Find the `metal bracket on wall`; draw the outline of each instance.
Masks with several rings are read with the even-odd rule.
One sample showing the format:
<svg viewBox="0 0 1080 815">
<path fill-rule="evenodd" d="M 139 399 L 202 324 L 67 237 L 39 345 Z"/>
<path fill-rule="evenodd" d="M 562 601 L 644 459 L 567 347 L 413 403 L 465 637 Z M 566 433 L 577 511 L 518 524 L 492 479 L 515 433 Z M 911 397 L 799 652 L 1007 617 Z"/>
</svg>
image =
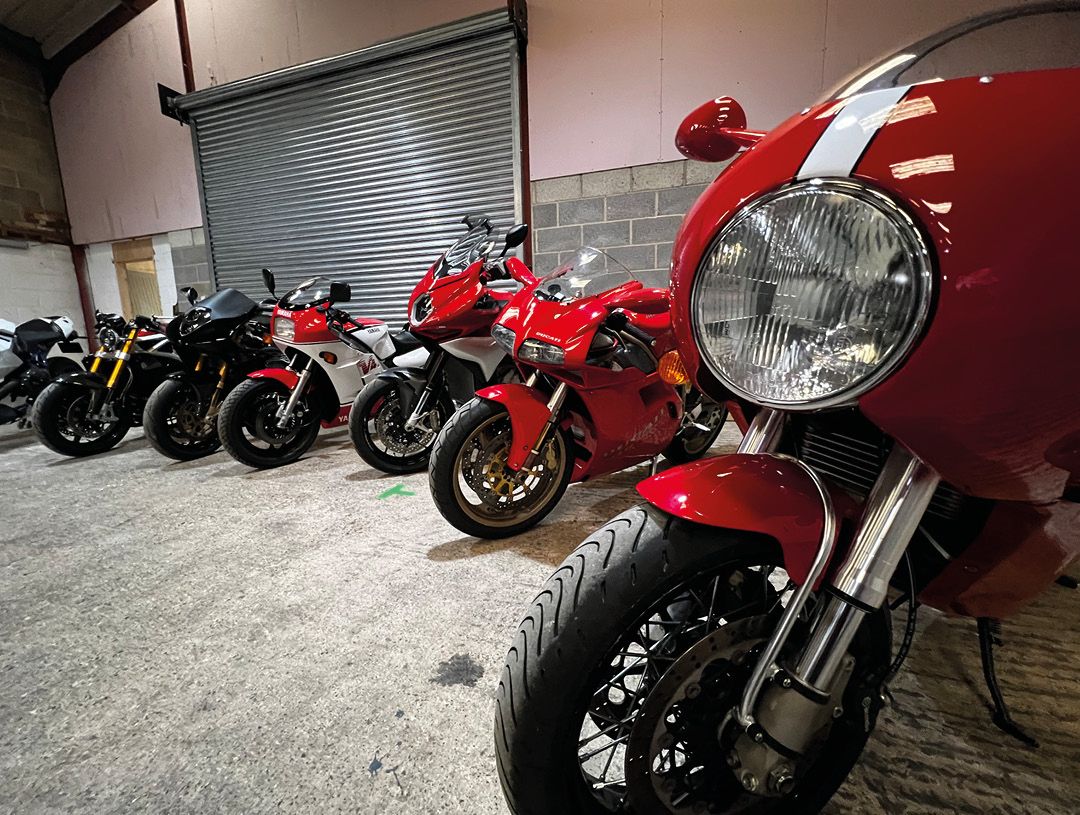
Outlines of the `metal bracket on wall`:
<svg viewBox="0 0 1080 815">
<path fill-rule="evenodd" d="M 157 87 L 161 113 L 165 116 L 174 119 L 182 124 L 185 124 L 184 120 L 179 112 L 175 107 L 173 103 L 174 99 L 182 95 L 182 93 L 173 89 L 158 83 Z"/>
</svg>

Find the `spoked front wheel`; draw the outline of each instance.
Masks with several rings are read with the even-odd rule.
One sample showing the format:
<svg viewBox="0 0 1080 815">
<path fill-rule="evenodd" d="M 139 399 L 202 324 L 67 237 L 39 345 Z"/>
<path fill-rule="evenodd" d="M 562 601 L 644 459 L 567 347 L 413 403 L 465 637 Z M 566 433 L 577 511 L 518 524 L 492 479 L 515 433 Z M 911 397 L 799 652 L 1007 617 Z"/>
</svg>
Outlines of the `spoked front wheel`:
<svg viewBox="0 0 1080 815">
<path fill-rule="evenodd" d="M 248 379 L 236 386 L 224 401 L 218 417 L 218 432 L 224 447 L 237 461 L 258 468 L 272 468 L 296 461 L 312 446 L 320 428 L 319 416 L 309 403 L 308 397 L 301 397 L 290 420 L 282 428 L 277 417 L 279 411 L 289 398 L 289 392 L 281 383 L 268 379 Z"/>
<path fill-rule="evenodd" d="M 476 537 L 499 538 L 514 535 L 535 526 L 553 509 L 565 491 L 573 469 L 569 436 L 558 428 L 550 433 L 540 452 L 527 467 L 514 471 L 507 464 L 512 437 L 510 417 L 504 405 L 477 397 L 459 408 L 437 437 L 431 456 L 429 482 L 433 498 L 442 515 L 459 530 Z"/>
<path fill-rule="evenodd" d="M 793 593 L 778 546 L 769 538 L 707 528 L 674 519 L 651 507 L 643 505 L 618 516 L 575 550 L 549 579 L 531 606 L 508 653 L 497 692 L 495 737 L 499 776 L 510 807 L 517 815 L 635 813 L 709 813 L 769 815 L 818 812 L 839 787 L 861 754 L 879 709 L 878 684 L 889 657 L 888 624 L 883 614 L 871 615 L 862 626 L 850 651 L 856 661 L 842 701 L 803 758 L 792 762 L 790 777 L 748 778 L 733 744 L 741 732 L 727 716 L 738 702 L 758 656 Z M 804 638 L 807 625 L 803 620 L 791 639 Z"/>
</svg>

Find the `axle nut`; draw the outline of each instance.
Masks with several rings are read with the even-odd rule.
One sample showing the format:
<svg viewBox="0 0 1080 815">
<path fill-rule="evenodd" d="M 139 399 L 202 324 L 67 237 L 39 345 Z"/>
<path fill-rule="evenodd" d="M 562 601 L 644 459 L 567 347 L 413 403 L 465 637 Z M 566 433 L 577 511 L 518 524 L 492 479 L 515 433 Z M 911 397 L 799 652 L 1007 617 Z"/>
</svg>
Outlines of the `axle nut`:
<svg viewBox="0 0 1080 815">
<path fill-rule="evenodd" d="M 758 785 L 758 779 L 750 772 L 746 772 L 742 774 L 740 781 L 745 789 L 750 792 L 756 792 Z"/>
</svg>

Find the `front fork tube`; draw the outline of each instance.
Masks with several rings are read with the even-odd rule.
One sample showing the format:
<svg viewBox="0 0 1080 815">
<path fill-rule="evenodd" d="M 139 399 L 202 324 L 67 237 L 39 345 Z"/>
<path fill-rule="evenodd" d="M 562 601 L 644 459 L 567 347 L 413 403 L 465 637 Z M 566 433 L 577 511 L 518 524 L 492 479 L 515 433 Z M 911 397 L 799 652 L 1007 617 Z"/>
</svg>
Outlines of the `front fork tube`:
<svg viewBox="0 0 1080 815">
<path fill-rule="evenodd" d="M 778 625 L 757 662 L 733 717 L 755 743 L 777 744 L 788 753 L 801 754 L 831 713 L 840 682 L 852 668 L 847 652 L 865 615 L 879 609 L 886 599 L 889 583 L 941 479 L 928 465 L 896 443 L 868 498 L 848 552 L 831 582 L 827 599 L 792 669 L 781 668 L 777 661 L 812 591 L 828 564 L 836 539 L 837 522 L 828 493 L 817 474 L 809 467 L 804 467 L 821 495 L 825 519 L 821 543 L 808 578 L 793 594 Z M 753 419 L 739 451 L 743 453 L 775 452 L 782 436 L 784 417 L 779 411 L 761 410 Z M 818 704 L 785 704 L 778 694 L 818 700 Z M 749 778 L 743 781 L 753 787 L 766 779 Z M 793 710 L 803 711 L 799 721 L 791 721 Z M 782 681 L 766 686 L 769 681 L 779 676 Z"/>
<path fill-rule="evenodd" d="M 546 405 L 549 415 L 530 451 L 522 463 L 521 470 L 526 470 L 532 466 L 540 452 L 554 426 L 558 423 L 563 404 L 565 400 L 568 388 L 566 383 L 560 381 L 553 392 Z"/>
<path fill-rule="evenodd" d="M 300 399 L 306 390 L 312 374 L 312 368 L 316 361 L 310 357 L 298 376 L 298 380 L 287 401 L 278 411 L 276 415 L 278 429 L 286 429 Z"/>
<path fill-rule="evenodd" d="M 431 362 L 427 374 L 427 381 L 424 388 L 417 399 L 413 409 L 404 424 L 405 430 L 413 430 L 421 423 L 429 411 L 429 406 L 431 402 L 438 377 L 445 359 L 445 352 L 440 352 Z"/>
<path fill-rule="evenodd" d="M 97 390 L 91 395 L 90 406 L 90 415 L 97 414 L 110 399 L 114 388 L 127 362 L 130 358 L 130 353 L 137 337 L 138 330 L 133 328 L 127 336 L 121 349 L 116 355 L 115 363 L 106 383 L 106 387 L 103 391 Z M 103 357 L 96 355 L 90 369 L 90 373 L 98 373 Z"/>
<path fill-rule="evenodd" d="M 218 381 L 207 408 L 206 419 L 209 420 L 214 416 L 224 394 L 225 385 L 228 372 L 228 362 L 222 362 L 218 371 Z M 202 364 L 202 359 L 200 359 L 200 367 Z M 197 366 L 196 370 L 200 370 Z"/>
</svg>

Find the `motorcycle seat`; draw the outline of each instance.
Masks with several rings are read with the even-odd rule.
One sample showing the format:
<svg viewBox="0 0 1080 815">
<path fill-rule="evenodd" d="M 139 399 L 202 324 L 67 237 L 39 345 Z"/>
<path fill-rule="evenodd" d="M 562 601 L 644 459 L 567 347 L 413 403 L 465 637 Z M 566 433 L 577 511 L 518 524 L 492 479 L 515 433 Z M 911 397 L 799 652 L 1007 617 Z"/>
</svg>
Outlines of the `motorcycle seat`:
<svg viewBox="0 0 1080 815">
<path fill-rule="evenodd" d="M 403 329 L 390 335 L 390 337 L 398 354 L 402 354 L 423 347 L 423 343 L 414 335 L 407 330 Z"/>
<path fill-rule="evenodd" d="M 23 356 L 34 348 L 48 347 L 63 339 L 62 333 L 55 325 L 40 318 L 34 318 L 19 325 L 14 329 L 13 350 L 18 356 Z"/>
</svg>

